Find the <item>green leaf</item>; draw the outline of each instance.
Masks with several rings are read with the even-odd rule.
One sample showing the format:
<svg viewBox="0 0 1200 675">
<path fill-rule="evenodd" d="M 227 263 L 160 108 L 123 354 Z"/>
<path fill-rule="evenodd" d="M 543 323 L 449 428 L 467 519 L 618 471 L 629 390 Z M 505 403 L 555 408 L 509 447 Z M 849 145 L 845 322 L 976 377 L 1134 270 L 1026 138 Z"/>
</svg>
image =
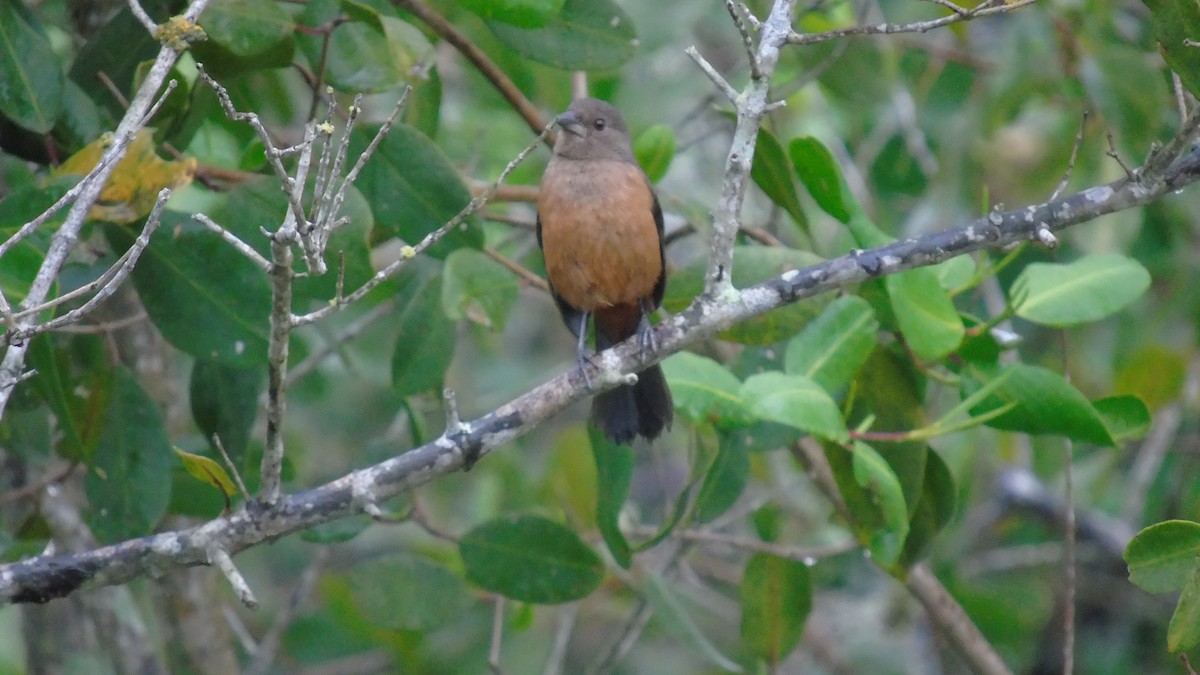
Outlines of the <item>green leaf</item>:
<svg viewBox="0 0 1200 675">
<path fill-rule="evenodd" d="M 444 567 L 416 555 L 392 554 L 367 560 L 354 566 L 346 576 L 354 603 L 361 615 L 374 626 L 399 631 L 428 631 L 457 622 L 474 604 L 469 589 L 460 577 Z"/>
<path fill-rule="evenodd" d="M 761 128 L 758 133 L 751 171 L 751 178 L 775 204 L 786 211 L 799 226 L 806 227 L 807 221 L 801 207 L 793 178 L 792 168 L 786 154 L 778 140 L 766 128 Z"/>
<path fill-rule="evenodd" d="M 36 133 L 45 134 L 51 130 L 62 113 L 64 96 L 64 77 L 61 65 L 46 36 L 32 25 L 19 9 L 22 5 L 16 1 L 0 2 L 0 112 L 19 126 Z"/>
<path fill-rule="evenodd" d="M 290 16 L 274 0 L 213 0 L 197 22 L 208 38 L 190 46 L 196 57 L 215 76 L 234 74 L 261 68 L 282 68 L 290 65 L 293 59 L 295 25 Z"/>
<path fill-rule="evenodd" d="M 564 0 L 459 0 L 459 4 L 486 21 L 494 21 L 523 28 L 534 28 L 542 26 L 559 14 L 563 8 Z"/>
<path fill-rule="evenodd" d="M 806 376 L 827 391 L 833 391 L 848 383 L 868 359 L 875 347 L 879 324 L 869 303 L 858 296 L 846 295 L 829 304 L 820 315 L 805 327 L 801 333 L 789 341 L 785 355 L 785 373 Z"/>
<path fill-rule="evenodd" d="M 561 603 L 585 597 L 598 587 L 604 576 L 604 565 L 599 556 L 571 530 L 560 524 L 537 516 L 495 519 L 473 529 L 461 538 L 459 547 L 468 579 L 483 588 L 518 601 L 545 604 Z"/>
<path fill-rule="evenodd" d="M 442 290 L 442 309 L 452 320 L 467 319 L 498 332 L 502 331 L 519 293 L 518 279 L 514 274 L 483 253 L 472 249 L 461 249 L 450 254 L 445 263 Z"/>
<path fill-rule="evenodd" d="M 241 465 L 258 410 L 258 398 L 265 389 L 266 379 L 262 365 L 251 368 L 231 367 L 213 359 L 197 358 L 192 367 L 189 389 L 189 397 L 193 419 L 212 449 L 217 450 L 212 437 L 217 437 L 235 465 Z"/>
<path fill-rule="evenodd" d="M 737 500 L 744 490 L 749 474 L 749 454 L 745 448 L 726 437 L 722 437 L 717 456 L 708 471 L 696 499 L 693 517 L 697 523 L 707 523 L 725 513 Z"/>
<path fill-rule="evenodd" d="M 1128 566 L 1130 581 L 1147 592 L 1154 593 L 1178 592 L 1188 584 L 1196 568 L 1200 554 L 1200 523 L 1181 520 L 1168 520 L 1145 528 L 1132 539 L 1125 549 L 1124 558 Z"/>
<path fill-rule="evenodd" d="M 1142 0 L 1150 10 L 1155 37 L 1161 46 L 1163 57 L 1169 67 L 1178 74 L 1185 87 L 1195 96 L 1200 96 L 1200 54 L 1196 48 L 1184 41 L 1200 36 L 1200 8 L 1193 2 L 1186 0 Z"/>
<path fill-rule="evenodd" d="M 633 148 L 635 156 L 652 183 L 657 183 L 666 173 L 674 156 L 676 143 L 674 132 L 668 124 L 656 124 L 643 131 L 633 142 Z"/>
<path fill-rule="evenodd" d="M 813 198 L 824 211 L 843 223 L 849 223 L 850 213 L 843 195 L 843 183 L 840 170 L 830 151 L 818 140 L 812 137 L 801 137 L 791 140 L 788 151 L 797 176 Z"/>
<path fill-rule="evenodd" d="M 929 545 L 936 536 L 954 517 L 956 502 L 956 487 L 952 474 L 937 452 L 928 449 L 926 454 L 925 473 L 920 495 L 909 524 L 909 531 L 906 537 L 903 553 L 899 561 L 902 566 L 908 567 L 916 563 L 924 556 Z"/>
<path fill-rule="evenodd" d="M 624 444 L 618 445 L 607 439 L 592 425 L 588 425 L 588 435 L 595 463 L 597 488 L 596 519 L 597 526 L 615 561 L 627 570 L 632 564 L 632 548 L 619 527 L 620 514 L 629 492 L 632 480 L 634 460 L 632 447 Z"/>
<path fill-rule="evenodd" d="M 665 629 L 683 641 L 709 662 L 726 672 L 741 672 L 739 665 L 720 652 L 705 635 L 693 618 L 696 613 L 683 606 L 665 580 L 658 574 L 653 572 L 646 575 L 643 589 L 645 599 L 653 609 L 655 617 L 661 622 Z"/>
<path fill-rule="evenodd" d="M 791 337 L 819 313 L 831 294 L 823 294 L 814 298 L 788 305 L 737 324 L 717 335 L 722 339 L 749 345 L 770 345 Z M 734 268 L 732 278 L 735 287 L 743 288 L 772 278 L 789 270 L 805 268 L 822 262 L 822 258 L 810 252 L 780 247 L 740 246 L 733 249 Z M 703 289 L 706 260 L 699 261 L 672 274 L 669 280 L 663 305 L 670 312 L 682 311 Z"/>
<path fill-rule="evenodd" d="M 1167 644 L 1169 652 L 1176 653 L 1190 649 L 1200 643 L 1200 568 L 1193 567 L 1186 584 L 1183 589 L 1169 624 L 1167 634 Z"/>
<path fill-rule="evenodd" d="M 1112 447 L 1115 442 L 1099 413 L 1086 397 L 1058 374 L 1043 368 L 1022 364 L 1016 364 L 1004 368 L 1000 372 L 1013 371 L 1008 379 L 992 396 L 971 410 L 972 415 L 979 416 L 1011 402 L 1018 404 L 1009 411 L 988 421 L 987 425 L 997 429 L 1020 432 L 1033 435 L 1044 434 L 1062 435 L 1079 441 Z"/>
<path fill-rule="evenodd" d="M 751 376 L 744 382 L 741 392 L 741 396 L 748 410 L 760 419 L 781 423 L 825 439 L 841 442 L 849 438 L 842 415 L 836 404 L 822 388 L 807 378 L 778 372 L 767 372 Z"/>
<path fill-rule="evenodd" d="M 1138 397 L 1125 395 L 1108 397 L 1092 401 L 1093 405 L 1102 418 L 1113 438 L 1117 443 L 1133 440 L 1137 440 L 1145 436 L 1149 429 L 1151 422 L 1150 412 L 1144 403 Z"/>
<path fill-rule="evenodd" d="M 808 568 L 804 563 L 765 553 L 756 553 L 747 561 L 739 591 L 742 614 L 740 632 L 744 648 L 754 657 L 772 665 L 781 663 L 798 644 L 807 617 L 812 607 L 812 585 Z"/>
<path fill-rule="evenodd" d="M 872 496 L 883 518 L 883 527 L 871 536 L 870 549 L 875 560 L 885 568 L 897 563 L 902 552 L 909 528 L 909 515 L 900 481 L 885 459 L 871 447 L 861 442 L 854 442 L 853 447 L 853 471 L 856 482 Z"/>
<path fill-rule="evenodd" d="M 168 211 L 163 214 L 161 227 L 155 232 L 132 274 L 134 284 L 150 318 L 163 335 L 173 346 L 198 358 L 211 358 L 232 366 L 247 367 L 262 364 L 266 358 L 271 297 L 267 277 L 261 270 L 216 234 L 191 221 L 186 215 Z M 135 235 L 127 228 L 108 224 L 104 232 L 116 251 L 126 250 L 132 243 Z"/>
<path fill-rule="evenodd" d="M 748 418 L 740 396 L 741 383 L 728 369 L 712 359 L 689 352 L 680 352 L 664 360 L 662 366 L 671 390 L 676 411 L 695 424 L 710 423 L 718 427 L 743 423 Z"/>
<path fill-rule="evenodd" d="M 32 338 L 28 354 L 29 365 L 39 373 L 32 383 L 41 399 L 45 402 L 54 416 L 56 424 L 56 450 L 60 456 L 73 460 L 90 461 L 102 427 L 102 419 L 106 409 L 114 380 L 109 367 L 94 365 L 86 370 L 83 378 L 71 368 L 71 355 L 64 349 L 57 349 L 50 334 L 43 334 Z M 87 344 L 74 341 L 74 345 L 83 347 Z"/>
<path fill-rule="evenodd" d="M 599 71 L 616 69 L 632 57 L 636 48 L 636 35 L 631 19 L 618 5 L 610 0 L 566 0 L 559 14 L 539 28 L 521 28 L 496 21 L 487 22 L 488 27 L 499 40 L 519 54 L 537 62 L 567 70 Z"/>
<path fill-rule="evenodd" d="M 304 25 L 314 27 L 327 24 L 339 18 L 351 19 L 333 29 L 326 45 L 322 35 L 298 33 L 297 41 L 311 63 L 325 62 L 325 78 L 334 88 L 347 93 L 380 92 L 397 89 L 400 84 L 412 79 L 411 69 L 428 58 L 433 46 L 419 29 L 388 14 L 383 14 L 370 4 L 348 0 L 313 0 L 306 3 L 298 21 Z"/>
<path fill-rule="evenodd" d="M 440 275 L 426 277 L 413 287 L 412 294 L 398 318 L 399 330 L 392 362 L 392 379 L 395 390 L 402 395 L 411 395 L 441 388 L 446 370 L 453 358 L 456 340 L 456 325 L 442 310 L 442 279 Z"/>
<path fill-rule="evenodd" d="M 1186 381 L 1189 356 L 1180 349 L 1173 349 L 1154 344 L 1148 344 L 1122 357 L 1123 364 L 1116 374 L 1113 389 L 1114 393 L 1135 395 L 1152 410 L 1177 400 L 1182 394 Z"/>
<path fill-rule="evenodd" d="M 969 285 L 975 278 L 977 263 L 971 256 L 961 255 L 944 261 L 930 267 L 936 274 L 943 288 L 950 292 L 960 292 L 967 289 Z"/>
<path fill-rule="evenodd" d="M 847 226 L 858 247 L 868 249 L 884 246 L 894 241 L 894 238 L 885 233 L 855 204 L 852 209 Z"/>
<path fill-rule="evenodd" d="M 1096 321 L 1119 311 L 1141 296 L 1149 287 L 1150 275 L 1137 261 L 1117 254 L 1094 254 L 1070 263 L 1032 263 L 1025 268 L 1013 283 L 1008 297 L 1017 315 L 1032 322 L 1054 327 L 1063 327 Z"/>
<path fill-rule="evenodd" d="M 128 369 L 118 366 L 114 373 L 114 388 L 103 417 L 103 426 L 94 451 L 93 462 L 87 477 L 86 490 L 89 506 L 87 519 L 98 540 L 106 544 L 148 534 L 165 512 L 170 498 L 170 443 L 156 404 L 142 388 Z"/>
<path fill-rule="evenodd" d="M 908 355 L 894 345 L 877 347 L 864 367 L 860 370 L 854 390 L 858 393 L 860 404 L 852 412 L 854 422 L 859 425 L 868 418 L 873 419 L 872 431 L 902 432 L 923 428 L 925 424 L 924 388 L 922 379 Z M 922 442 L 879 442 L 873 447 L 886 460 L 899 481 L 912 516 L 922 493 L 922 486 L 927 470 L 928 447 Z"/>
<path fill-rule="evenodd" d="M 237 494 L 238 489 L 222 466 L 212 459 L 201 455 L 186 452 L 175 446 L 174 451 L 181 460 L 187 473 L 204 483 L 213 487 L 222 492 L 225 497 L 231 497 Z"/>
<path fill-rule="evenodd" d="M 395 124 L 363 169 L 355 186 L 363 193 L 371 207 L 378 230 L 415 246 L 426 236 L 450 220 L 470 202 L 470 194 L 456 170 L 434 142 L 415 129 L 403 124 Z M 431 256 L 442 260 L 459 248 L 483 248 L 483 235 L 472 217 L 457 228 L 446 233 L 439 242 L 425 251 Z M 364 150 L 376 131 L 359 128 L 352 134 L 351 155 L 356 156 Z"/>
<path fill-rule="evenodd" d="M 962 341 L 965 331 L 961 320 L 947 292 L 941 285 L 935 272 L 926 268 L 917 268 L 890 275 L 885 280 L 889 298 L 900 330 L 912 352 L 925 361 L 936 361 L 954 351 Z"/>
</svg>

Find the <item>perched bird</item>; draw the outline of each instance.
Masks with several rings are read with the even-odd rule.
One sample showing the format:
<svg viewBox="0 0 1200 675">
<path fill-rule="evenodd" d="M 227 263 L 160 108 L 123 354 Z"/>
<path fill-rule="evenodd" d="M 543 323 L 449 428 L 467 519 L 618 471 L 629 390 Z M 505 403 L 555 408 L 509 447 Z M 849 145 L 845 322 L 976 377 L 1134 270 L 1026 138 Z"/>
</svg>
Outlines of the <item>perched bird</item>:
<svg viewBox="0 0 1200 675">
<path fill-rule="evenodd" d="M 538 201 L 538 242 L 543 251 L 551 293 L 567 327 L 578 337 L 578 357 L 584 361 L 589 317 L 594 318 L 596 351 L 604 350 L 636 334 L 645 348 L 651 344 L 652 334 L 647 315 L 660 306 L 665 290 L 662 211 L 650 182 L 634 158 L 628 129 L 617 110 L 605 101 L 587 98 L 574 101 L 567 111 L 555 118 L 560 131 L 541 183 Z M 630 443 L 638 434 L 651 441 L 671 425 L 673 410 L 671 395 L 661 368 L 657 364 L 639 373 L 637 384 L 623 385 L 594 397 L 591 418 L 599 430 L 616 443 Z"/>
</svg>

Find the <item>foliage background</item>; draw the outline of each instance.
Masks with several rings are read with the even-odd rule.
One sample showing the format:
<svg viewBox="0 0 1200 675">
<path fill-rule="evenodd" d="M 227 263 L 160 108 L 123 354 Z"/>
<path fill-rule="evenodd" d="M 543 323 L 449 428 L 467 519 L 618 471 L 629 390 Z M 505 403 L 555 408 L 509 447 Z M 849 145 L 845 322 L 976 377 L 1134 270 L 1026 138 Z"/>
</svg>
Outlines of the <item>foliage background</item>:
<svg viewBox="0 0 1200 675">
<path fill-rule="evenodd" d="M 702 340 L 667 362 L 680 411 L 675 430 L 652 448 L 594 448 L 579 405 L 479 463 L 386 504 L 392 522 L 356 517 L 246 551 L 235 559 L 263 606 L 245 610 L 212 569 L 178 570 L 130 584 L 117 609 L 88 607 L 86 591 L 45 606 L 0 608 L 0 672 L 120 672 L 126 667 L 93 625 L 106 611 L 145 625 L 149 657 L 166 671 L 483 672 L 494 648 L 504 672 L 689 672 L 769 665 L 783 672 L 961 672 L 967 668 L 901 581 L 912 563 L 925 560 L 1014 672 L 1059 672 L 1065 610 L 1075 610 L 1077 669 L 1085 673 L 1178 672 L 1165 643 L 1174 599 L 1130 585 L 1121 553 L 1135 531 L 1166 518 L 1197 519 L 1196 446 L 1196 194 L 1191 190 L 1065 231 L 1060 248 L 986 253 L 977 278 L 965 258 L 938 271 L 968 325 L 991 321 L 1022 339 L 1003 355 L 985 333 L 919 359 L 891 287 L 879 280 L 852 290 L 882 327 L 857 366 L 827 387 L 852 427 L 870 418 L 879 432 L 926 428 L 1007 363 L 1036 365 L 1063 376 L 1090 401 L 1125 394 L 1135 419 L 1119 434 L 1062 421 L 1083 408 L 1054 408 L 1036 386 L 1001 399 L 1049 412 L 1050 429 L 1023 420 L 932 435 L 927 444 L 876 440 L 893 474 L 914 470 L 913 456 L 944 465 L 953 484 L 923 462 L 898 502 L 858 489 L 848 455 L 827 447 L 851 513 L 841 513 L 805 470 L 797 443 L 812 421 L 717 407 L 690 383 L 734 382 L 783 367 L 789 344 L 833 298 L 805 301 L 721 339 Z M 151 124 L 164 167 L 145 156 L 116 177 L 133 185 L 106 200 L 137 212 L 122 225 L 120 209 L 96 214 L 58 283 L 60 294 L 100 275 L 131 242 L 159 186 L 180 182 L 160 230 L 127 286 L 76 331 L 34 337 L 29 361 L 40 375 L 18 386 L 0 424 L 5 489 L 15 492 L 78 464 L 58 485 L 102 544 L 220 515 L 222 494 L 190 475 L 170 446 L 219 459 L 205 437 L 218 430 L 253 491 L 262 450 L 269 279 L 186 215 L 203 211 L 266 255 L 259 227 L 276 228 L 284 206 L 250 128 L 227 119 L 193 65 L 202 60 L 241 110 L 257 111 L 282 145 L 300 141 L 309 114 L 323 115 L 318 76 L 343 104 L 364 91 L 362 126 L 381 123 L 407 83 L 415 87 L 404 113 L 347 200 L 351 221 L 330 248 L 345 252 L 345 286 L 351 289 L 465 204 L 471 182 L 490 183 L 535 134 L 485 77 L 411 13 L 385 2 L 230 0 L 213 3 L 199 23 L 209 35 L 176 66 L 180 84 Z M 772 93 L 788 104 L 767 116 L 746 208 L 736 284 L 879 242 L 833 217 L 796 161 L 795 139 L 816 138 L 840 169 L 820 175 L 889 237 L 910 237 L 958 225 L 989 210 L 1045 202 L 1069 172 L 1068 192 L 1119 179 L 1146 154 L 1181 127 L 1171 80 L 1155 40 L 1154 12 L 1138 2 L 1045 2 L 932 31 L 784 46 Z M 292 336 L 293 367 L 332 343 L 335 349 L 288 389 L 286 491 L 314 486 L 434 438 L 445 423 L 440 388 L 452 388 L 465 420 L 487 412 L 571 365 L 574 347 L 544 290 L 498 263 L 497 256 L 540 274 L 530 206 L 504 191 L 484 212 L 359 303 Z M 738 88 L 747 82 L 746 51 L 727 11 L 717 2 L 622 3 L 621 39 L 603 31 L 558 42 L 513 31 L 606 2 L 430 2 L 547 115 L 570 102 L 572 69 L 586 69 L 589 92 L 617 103 L 646 157 L 670 158 L 657 188 L 669 218 L 669 311 L 679 312 L 697 292 L 732 127 L 729 107 L 683 50 L 691 44 Z M 6 92 L 0 106 L 0 231 L 6 238 L 66 188 L 51 172 L 113 126 L 158 45 L 121 5 L 2 0 L 0 34 L 10 38 L 4 82 L 28 75 L 31 94 Z M 456 542 L 486 523 L 530 515 L 565 524 L 587 544 L 597 587 L 570 604 L 499 603 Z M 1005 314 L 1016 278 L 1034 262 L 1069 262 L 1105 252 L 1136 259 L 1154 282 L 1135 302 L 1068 298 L 1102 308 L 1066 328 Z M 796 9 L 796 30 L 813 33 L 857 23 L 922 21 L 950 13 L 932 3 L 819 2 Z M 5 561 L 40 552 L 61 524 L 33 494 L 0 502 Z M 0 260 L 0 287 L 15 306 L 35 273 L 48 238 L 37 234 Z M 1062 503 L 1069 457 L 1079 523 L 1078 594 L 1064 595 Z M 665 539 L 622 566 L 611 555 L 613 524 L 641 542 L 676 515 L 681 492 L 690 508 Z M 299 281 L 295 311 L 315 310 L 335 294 L 333 274 Z M 628 498 L 595 475 L 614 457 L 635 461 Z M 879 536 L 928 537 L 891 562 L 878 560 Z M 535 186 L 549 153 L 539 149 L 507 182 Z M 923 526 L 914 497 L 937 502 Z M 157 22 L 182 7 L 146 4 Z M 364 317 L 370 322 L 349 341 L 337 337 Z M 1098 293 L 1113 299 L 1127 291 L 1117 282 Z M 767 2 L 748 2 L 750 13 L 765 18 Z"/>
</svg>

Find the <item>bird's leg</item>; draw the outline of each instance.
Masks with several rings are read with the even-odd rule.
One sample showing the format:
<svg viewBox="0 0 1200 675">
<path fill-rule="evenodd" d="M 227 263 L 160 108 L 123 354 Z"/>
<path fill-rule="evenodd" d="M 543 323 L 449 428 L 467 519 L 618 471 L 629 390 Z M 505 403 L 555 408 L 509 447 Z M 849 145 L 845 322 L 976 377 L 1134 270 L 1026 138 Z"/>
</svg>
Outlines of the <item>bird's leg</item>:
<svg viewBox="0 0 1200 675">
<path fill-rule="evenodd" d="M 578 333 L 577 354 L 577 364 L 584 378 L 585 384 L 589 390 L 593 389 L 593 385 L 587 371 L 587 367 L 591 362 L 586 350 L 587 330 L 590 313 L 585 311 L 580 313 L 580 324 Z"/>
<path fill-rule="evenodd" d="M 649 298 L 645 298 L 639 303 L 640 311 L 640 316 L 637 331 L 639 346 L 641 352 L 652 351 L 657 348 L 653 328 L 648 319 L 650 312 L 654 310 L 648 306 L 649 302 Z"/>
</svg>

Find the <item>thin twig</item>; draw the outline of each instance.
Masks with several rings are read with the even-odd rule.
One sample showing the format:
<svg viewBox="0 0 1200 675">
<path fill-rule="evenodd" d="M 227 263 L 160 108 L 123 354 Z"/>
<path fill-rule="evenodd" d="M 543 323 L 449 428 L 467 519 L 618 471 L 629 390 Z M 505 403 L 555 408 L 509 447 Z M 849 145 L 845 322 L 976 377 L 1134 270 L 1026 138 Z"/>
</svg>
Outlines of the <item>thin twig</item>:
<svg viewBox="0 0 1200 675">
<path fill-rule="evenodd" d="M 1067 186 L 1073 172 L 1077 158 L 1078 151 L 1082 143 L 1084 133 L 1089 115 L 1089 111 L 1085 110 L 1081 117 L 1080 127 L 1077 132 L 1067 166 L 1062 179 L 1050 197 L 1051 201 L 1058 199 Z"/>
<path fill-rule="evenodd" d="M 739 8 L 732 0 L 725 0 L 725 6 L 739 33 L 747 56 L 750 73 L 752 78 L 759 79 L 762 75 L 755 50 L 753 36 L 747 27 Z M 743 4 L 740 9 L 747 9 Z"/>
<path fill-rule="evenodd" d="M 151 236 L 160 224 L 161 213 L 170 194 L 170 188 L 164 188 L 160 193 L 143 229 L 133 244 L 110 270 L 105 272 L 102 278 L 108 277 L 93 296 L 79 307 L 71 310 L 45 323 L 32 325 L 6 333 L 2 342 L 10 344 L 25 340 L 38 334 L 54 330 L 78 322 L 93 311 L 116 291 L 132 272 L 143 251 L 148 247 Z M 22 310 L 16 317 L 30 316 L 46 307 L 58 303 L 53 301 Z M 93 284 L 89 284 L 84 287 L 89 288 Z"/>
<path fill-rule="evenodd" d="M 257 609 L 258 603 L 246 580 L 234 564 L 228 552 L 219 546 L 214 545 L 208 549 L 209 562 L 217 567 L 227 579 L 241 602 L 250 609 Z"/>
<path fill-rule="evenodd" d="M 239 470 L 224 447 L 219 435 L 215 434 L 212 437 L 212 441 L 221 456 L 234 479 L 236 484 L 244 499 L 248 502 L 252 498 L 242 478 Z"/>
<path fill-rule="evenodd" d="M 37 481 L 9 491 L 0 495 L 0 506 L 17 501 L 35 496 L 48 486 L 58 484 L 70 476 L 79 465 L 79 461 L 75 460 L 59 472 L 45 475 Z"/>
<path fill-rule="evenodd" d="M 289 385 L 293 384 L 304 376 L 316 369 L 327 357 L 358 336 L 377 321 L 392 315 L 395 310 L 395 298 L 389 298 L 377 305 L 368 312 L 348 325 L 339 333 L 313 352 L 295 367 L 289 368 L 285 381 Z"/>
<path fill-rule="evenodd" d="M 941 634 L 947 637 L 950 641 L 968 661 L 974 671 L 983 675 L 1011 675 L 1011 671 L 959 604 L 945 588 L 924 562 L 910 568 L 905 585 L 924 606 Z"/>
<path fill-rule="evenodd" d="M 158 26 L 155 22 L 137 0 L 128 0 L 127 4 L 135 17 L 147 30 L 152 36 L 156 33 Z"/>
<path fill-rule="evenodd" d="M 960 7 L 952 14 L 937 19 L 903 24 L 886 24 L 858 25 L 816 33 L 791 33 L 787 40 L 790 44 L 803 45 L 814 44 L 849 37 L 905 33 L 922 33 L 949 25 L 997 14 L 1012 12 L 1036 3 L 1040 0 L 1018 0 L 1010 4 L 991 5 L 985 2 L 972 11 Z"/>
<path fill-rule="evenodd" d="M 1064 441 L 1064 499 L 1065 503 L 1064 526 L 1064 550 L 1063 561 L 1064 583 L 1063 641 L 1062 648 L 1063 670 L 1064 675 L 1074 675 L 1076 597 L 1077 591 L 1076 546 L 1076 520 L 1074 496 L 1073 457 L 1073 443 L 1068 436 Z"/>
<path fill-rule="evenodd" d="M 491 83 L 522 117 L 533 132 L 540 133 L 547 125 L 548 121 L 494 62 L 460 30 L 420 0 L 395 0 L 396 5 L 412 13 L 429 26 L 432 30 L 458 50 Z M 547 138 L 545 134 L 539 136 L 539 140 Z"/>
<path fill-rule="evenodd" d="M 556 618 L 556 626 L 553 640 L 544 670 L 542 675 L 561 675 L 564 670 L 564 663 L 571 636 L 575 627 L 580 603 L 574 602 L 560 606 Z"/>
<path fill-rule="evenodd" d="M 1124 172 L 1129 180 L 1135 180 L 1135 174 L 1125 163 L 1121 158 L 1115 147 L 1113 133 L 1111 128 L 1106 131 L 1106 136 L 1108 147 L 1106 155 L 1115 160 Z"/>
<path fill-rule="evenodd" d="M 193 219 L 199 222 L 218 235 L 238 252 L 247 258 L 264 273 L 269 273 L 271 269 L 271 263 L 251 246 L 203 213 L 193 214 Z"/>
<path fill-rule="evenodd" d="M 1177 109 L 1180 119 L 1181 124 L 1187 120 L 1189 116 L 1187 101 L 1187 95 L 1181 79 L 1177 73 L 1173 71 L 1171 73 L 1173 90 L 1175 95 Z"/>
<path fill-rule="evenodd" d="M 503 671 L 500 660 L 503 631 L 505 598 L 501 595 L 495 595 L 494 600 L 494 605 L 492 627 L 488 656 L 489 671 L 495 675 L 502 675 Z"/>
<path fill-rule="evenodd" d="M 723 545 L 746 551 L 767 553 L 791 560 L 810 564 L 818 560 L 850 551 L 862 546 L 856 541 L 850 539 L 842 543 L 817 547 L 807 547 L 783 545 L 755 538 L 699 529 L 677 529 L 670 534 L 669 538 L 705 544 Z M 658 529 L 648 526 L 634 526 L 628 532 L 640 536 L 653 536 L 658 533 Z"/>
<path fill-rule="evenodd" d="M 406 246 L 400 258 L 378 272 L 360 287 L 346 296 L 341 302 L 336 302 L 307 314 L 294 316 L 293 325 L 297 327 L 309 324 L 324 318 L 359 300 L 380 284 L 403 269 L 414 257 L 427 249 L 485 205 L 507 176 L 538 146 L 550 130 L 549 124 L 530 144 L 508 163 L 490 189 L 475 197 L 452 218 L 440 227 L 426 235 L 416 246 Z"/>
<path fill-rule="evenodd" d="M 543 291 L 549 291 L 549 285 L 543 278 L 500 253 L 491 246 L 485 246 L 483 250 L 485 254 L 515 274 L 528 284 Z"/>
<path fill-rule="evenodd" d="M 694 61 L 709 78 L 717 88 L 728 100 L 736 105 L 739 94 L 728 82 L 697 50 L 694 46 L 690 46 L 685 49 L 685 53 Z"/>
</svg>

